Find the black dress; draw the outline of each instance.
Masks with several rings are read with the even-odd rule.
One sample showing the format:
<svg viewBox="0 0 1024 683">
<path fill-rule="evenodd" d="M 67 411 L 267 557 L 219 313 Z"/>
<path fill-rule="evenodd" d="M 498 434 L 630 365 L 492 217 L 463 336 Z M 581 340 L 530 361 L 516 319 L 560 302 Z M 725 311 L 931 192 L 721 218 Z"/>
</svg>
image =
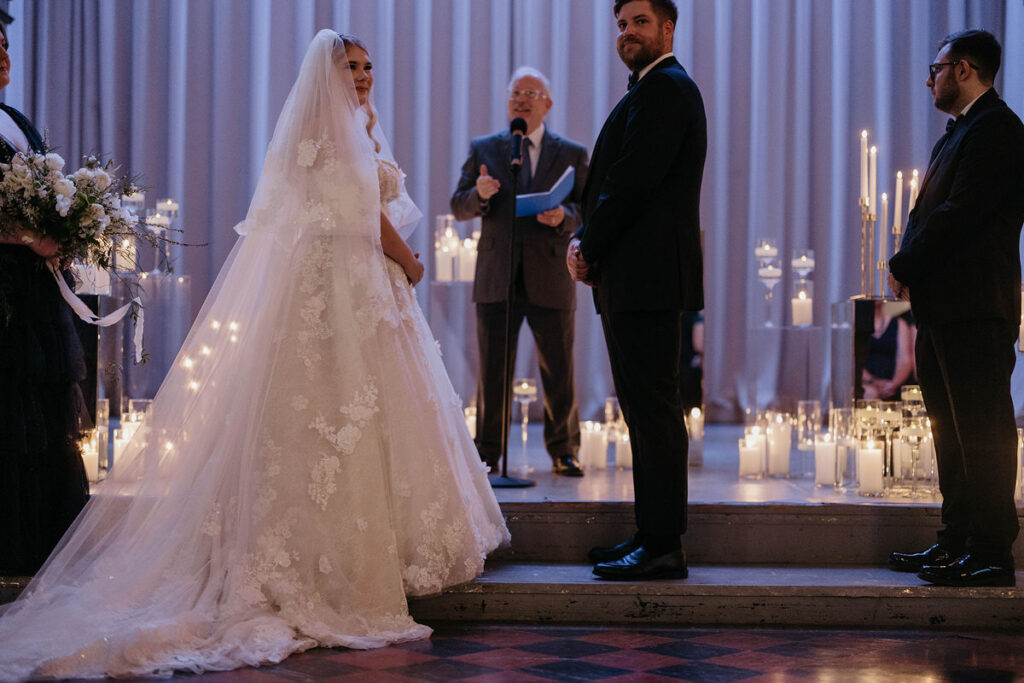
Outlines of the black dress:
<svg viewBox="0 0 1024 683">
<path fill-rule="evenodd" d="M 0 244 L 0 575 L 31 575 L 37 571 L 88 500 L 88 485 L 77 441 L 82 434 L 84 402 L 78 384 L 85 376 L 83 352 L 74 327 L 71 309 L 62 299 L 57 286 L 42 259 L 26 246 Z M 22 130 L 34 150 L 42 151 L 42 141 L 38 132 L 20 112 L 0 104 Z M 9 162 L 16 150 L 0 137 L 0 161 Z"/>
</svg>

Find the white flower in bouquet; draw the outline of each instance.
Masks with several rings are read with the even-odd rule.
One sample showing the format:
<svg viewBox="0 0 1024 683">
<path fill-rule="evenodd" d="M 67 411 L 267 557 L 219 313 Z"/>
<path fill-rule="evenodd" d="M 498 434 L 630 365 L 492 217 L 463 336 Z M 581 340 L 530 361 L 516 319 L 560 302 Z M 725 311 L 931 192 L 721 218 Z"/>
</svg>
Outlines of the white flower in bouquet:
<svg viewBox="0 0 1024 683">
<path fill-rule="evenodd" d="M 71 207 L 73 197 L 70 195 L 58 194 L 55 199 L 56 199 L 55 207 L 58 213 L 62 217 L 66 217 Z"/>
<path fill-rule="evenodd" d="M 59 171 L 63 169 L 65 162 L 61 156 L 55 153 L 48 153 L 44 156 L 45 164 L 50 170 Z"/>
<path fill-rule="evenodd" d="M 121 206 L 120 196 L 132 186 L 129 178 L 115 176 L 111 161 L 102 166 L 96 157 L 88 157 L 84 166 L 67 175 L 63 174 L 64 160 L 57 153 L 17 153 L 8 164 L 0 164 L 0 231 L 11 233 L 23 228 L 57 241 L 62 258 L 68 260 L 76 259 L 110 268 L 113 245 L 125 238 L 135 238 L 137 219 L 132 210 Z"/>
<path fill-rule="evenodd" d="M 62 177 L 54 183 L 53 190 L 57 195 L 61 195 L 70 199 L 76 193 L 76 187 L 74 183 L 66 177 Z"/>
<path fill-rule="evenodd" d="M 93 181 L 97 190 L 104 191 L 111 185 L 111 179 L 108 173 L 101 169 L 94 174 Z"/>
</svg>

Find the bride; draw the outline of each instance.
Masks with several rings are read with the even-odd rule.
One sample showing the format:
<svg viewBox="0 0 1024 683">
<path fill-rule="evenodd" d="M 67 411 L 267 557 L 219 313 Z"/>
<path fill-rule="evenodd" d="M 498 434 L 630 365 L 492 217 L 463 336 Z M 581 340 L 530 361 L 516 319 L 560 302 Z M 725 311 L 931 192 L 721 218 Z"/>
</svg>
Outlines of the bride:
<svg viewBox="0 0 1024 683">
<path fill-rule="evenodd" d="M 176 670 L 221 670 L 280 661 L 292 653 L 318 646 L 370 648 L 429 636 L 430 629 L 411 620 L 405 600 L 473 579 L 481 572 L 485 555 L 509 537 L 435 344 L 412 290 L 424 270 L 403 239 L 419 217 L 375 118 L 368 51 L 359 40 L 324 29 L 313 39 L 277 124 L 247 217 L 236 228 L 239 238 L 147 415 L 145 425 L 31 584 L 0 618 L 0 679 L 164 675 Z"/>
</svg>

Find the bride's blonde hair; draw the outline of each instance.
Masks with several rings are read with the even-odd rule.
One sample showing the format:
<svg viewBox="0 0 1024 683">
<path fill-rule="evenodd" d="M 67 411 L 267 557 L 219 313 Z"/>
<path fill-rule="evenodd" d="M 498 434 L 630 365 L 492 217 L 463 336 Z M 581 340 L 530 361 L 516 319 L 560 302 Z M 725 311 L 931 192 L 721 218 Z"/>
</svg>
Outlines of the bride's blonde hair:
<svg viewBox="0 0 1024 683">
<path fill-rule="evenodd" d="M 335 58 L 337 59 L 343 56 L 341 53 L 346 52 L 350 47 L 355 46 L 363 50 L 368 55 L 369 51 L 366 45 L 361 39 L 349 34 L 337 33 L 340 41 L 335 48 Z M 366 106 L 368 114 L 368 122 L 366 128 L 368 137 L 374 142 L 376 153 L 381 152 L 381 145 L 373 136 L 372 131 L 378 120 L 378 116 L 376 110 L 368 99 Z"/>
</svg>

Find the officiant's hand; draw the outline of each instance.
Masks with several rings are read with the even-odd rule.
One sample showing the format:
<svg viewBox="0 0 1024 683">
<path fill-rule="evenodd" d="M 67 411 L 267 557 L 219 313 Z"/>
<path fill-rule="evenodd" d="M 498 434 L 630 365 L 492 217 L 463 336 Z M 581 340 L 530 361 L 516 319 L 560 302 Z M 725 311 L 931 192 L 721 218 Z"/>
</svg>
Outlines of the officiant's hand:
<svg viewBox="0 0 1024 683">
<path fill-rule="evenodd" d="M 539 213 L 536 217 L 539 222 L 550 227 L 558 227 L 563 222 L 565 215 L 564 209 L 561 205 L 556 208 Z"/>
<path fill-rule="evenodd" d="M 476 187 L 478 195 L 481 201 L 487 201 L 497 193 L 500 187 L 500 182 L 495 178 L 488 175 L 487 169 L 486 165 L 481 165 L 480 170 L 480 174 L 476 180 Z"/>
</svg>

